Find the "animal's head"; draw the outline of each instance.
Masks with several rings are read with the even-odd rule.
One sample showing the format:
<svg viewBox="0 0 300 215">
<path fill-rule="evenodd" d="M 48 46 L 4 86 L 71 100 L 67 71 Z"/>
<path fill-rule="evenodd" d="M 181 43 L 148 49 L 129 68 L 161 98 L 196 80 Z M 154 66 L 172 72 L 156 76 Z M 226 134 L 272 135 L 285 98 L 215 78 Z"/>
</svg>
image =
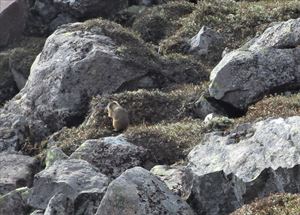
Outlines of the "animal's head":
<svg viewBox="0 0 300 215">
<path fill-rule="evenodd" d="M 116 101 L 112 101 L 110 102 L 109 102 L 106 108 L 107 111 L 114 110 L 115 108 L 120 106 L 120 104 Z"/>
</svg>

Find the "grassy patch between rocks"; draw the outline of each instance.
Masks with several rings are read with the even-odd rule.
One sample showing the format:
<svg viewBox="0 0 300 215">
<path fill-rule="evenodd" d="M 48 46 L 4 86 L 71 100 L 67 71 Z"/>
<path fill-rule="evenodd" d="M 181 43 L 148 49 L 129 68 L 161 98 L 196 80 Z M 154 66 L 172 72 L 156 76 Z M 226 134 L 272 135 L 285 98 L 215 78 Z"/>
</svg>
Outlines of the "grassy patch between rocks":
<svg viewBox="0 0 300 215">
<path fill-rule="evenodd" d="M 201 120 L 189 119 L 185 119 L 179 122 L 171 123 L 161 123 L 149 126 L 145 125 L 142 125 L 131 127 L 124 133 L 128 140 L 136 145 L 141 146 L 149 150 L 151 155 L 152 162 L 159 164 L 171 164 L 184 159 L 192 148 L 194 146 L 200 143 L 202 139 L 205 129 L 203 125 Z"/>
<path fill-rule="evenodd" d="M 132 27 L 135 31 L 139 33 L 142 39 L 147 42 L 151 42 L 157 45 L 159 41 L 171 35 L 175 31 L 181 27 L 179 20 L 180 18 L 185 16 L 191 13 L 195 9 L 195 5 L 191 3 L 184 1 L 169 2 L 168 3 L 152 7 L 145 10 L 139 15 L 136 18 L 134 22 Z"/>
<path fill-rule="evenodd" d="M 139 126 L 142 130 L 151 126 L 155 126 L 149 128 L 154 128 L 159 123 L 164 123 L 165 126 L 169 123 L 175 123 L 192 115 L 190 111 L 186 106 L 198 98 L 201 93 L 205 88 L 206 85 L 186 85 L 175 88 L 177 89 L 153 90 L 140 90 L 120 93 L 107 96 L 99 96 L 94 98 L 91 103 L 91 107 L 88 115 L 83 123 L 78 127 L 63 129 L 53 136 L 53 140 L 58 143 L 65 153 L 69 155 L 73 152 L 87 139 L 96 139 L 102 137 L 120 134 L 113 131 L 111 119 L 108 118 L 105 108 L 109 101 L 116 100 L 125 108 L 129 111 L 130 123 L 129 131 L 133 129 L 138 130 Z"/>
<path fill-rule="evenodd" d="M 200 29 L 204 25 L 208 26 L 221 33 L 224 37 L 226 46 L 230 48 L 238 48 L 248 40 L 254 37 L 258 33 L 266 29 L 270 23 L 278 21 L 284 21 L 293 18 L 298 18 L 300 14 L 300 2 L 296 0 L 276 1 L 278 0 L 267 1 L 269 0 L 254 2 L 247 2 L 243 1 L 239 2 L 231 1 L 205 0 L 198 3 L 196 9 L 187 17 L 180 20 L 182 28 L 181 28 L 168 38 L 161 43 L 161 49 L 163 53 L 182 52 L 181 45 L 185 43 L 186 39 L 189 39 L 195 35 Z"/>
<path fill-rule="evenodd" d="M 267 197 L 260 200 L 258 199 L 254 202 L 248 205 L 243 206 L 241 209 L 239 209 L 230 215 L 299 215 L 300 213 L 300 195 L 298 194 L 274 194 L 268 197 Z"/>
<path fill-rule="evenodd" d="M 255 104 L 250 106 L 247 111 L 246 115 L 236 120 L 236 123 L 238 123 L 253 122 L 265 119 L 271 117 L 288 117 L 298 115 L 300 115 L 300 93 L 296 93 L 298 94 L 293 94 L 289 96 L 279 95 L 271 95 L 263 99 Z"/>
</svg>

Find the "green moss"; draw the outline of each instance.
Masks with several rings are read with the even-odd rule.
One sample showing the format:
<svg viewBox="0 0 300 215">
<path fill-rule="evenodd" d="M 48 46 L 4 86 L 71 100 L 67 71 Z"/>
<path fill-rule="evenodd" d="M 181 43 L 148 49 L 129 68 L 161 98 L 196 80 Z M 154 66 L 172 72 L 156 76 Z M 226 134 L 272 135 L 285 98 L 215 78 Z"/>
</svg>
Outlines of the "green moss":
<svg viewBox="0 0 300 215">
<path fill-rule="evenodd" d="M 298 194 L 286 194 L 282 193 L 284 194 L 273 194 L 270 196 L 262 199 L 258 199 L 254 202 L 248 205 L 243 206 L 241 209 L 239 209 L 230 215 L 299 215 L 300 213 L 300 195 Z"/>
</svg>

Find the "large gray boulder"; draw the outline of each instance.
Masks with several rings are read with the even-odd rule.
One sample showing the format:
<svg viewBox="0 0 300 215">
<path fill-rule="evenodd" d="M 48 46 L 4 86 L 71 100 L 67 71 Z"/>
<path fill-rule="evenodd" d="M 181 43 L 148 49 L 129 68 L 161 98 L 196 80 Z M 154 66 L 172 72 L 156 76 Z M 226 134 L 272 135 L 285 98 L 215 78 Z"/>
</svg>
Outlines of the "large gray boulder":
<svg viewBox="0 0 300 215">
<path fill-rule="evenodd" d="M 28 202 L 32 207 L 40 209 L 46 209 L 48 204 L 48 212 L 52 208 L 59 208 L 62 206 L 57 204 L 61 204 L 61 201 L 57 201 L 57 199 L 52 199 L 55 194 L 57 198 L 62 199 L 67 203 L 68 201 L 75 202 L 79 197 L 81 201 L 78 204 L 68 204 L 68 207 L 71 205 L 74 208 L 65 208 L 66 211 L 89 210 L 93 211 L 94 214 L 106 190 L 109 181 L 107 177 L 99 172 L 97 169 L 87 162 L 83 160 L 70 159 L 68 160 L 61 160 L 57 161 L 51 166 L 35 175 L 34 183 L 30 196 L 29 194 Z M 65 196 L 59 196 L 60 192 Z M 82 206 L 77 209 L 78 205 Z M 94 197 L 97 196 L 97 199 Z"/>
<path fill-rule="evenodd" d="M 275 24 L 267 29 L 261 36 L 255 38 L 240 49 L 231 52 L 225 55 L 221 61 L 213 70 L 210 77 L 211 83 L 209 89 L 210 95 L 216 99 L 227 103 L 236 108 L 244 110 L 251 104 L 257 101 L 267 94 L 273 92 L 278 92 L 299 87 L 300 83 L 299 75 L 300 61 L 299 62 L 300 54 L 300 18 Z"/>
<path fill-rule="evenodd" d="M 39 171 L 38 161 L 34 158 L 28 156 L 16 154 L 0 153 L 0 196 L 7 193 L 20 187 L 28 186 L 28 187 L 32 186 L 34 174 Z"/>
<path fill-rule="evenodd" d="M 20 115 L 24 117 L 31 134 L 36 142 L 45 138 L 51 132 L 56 131 L 64 126 L 69 126 L 78 125 L 83 119 L 88 109 L 89 100 L 94 96 L 98 94 L 110 94 L 114 92 L 129 89 L 134 89 L 142 87 L 157 87 L 163 79 L 159 73 L 160 66 L 156 57 L 143 43 L 143 42 L 132 33 L 126 30 L 119 25 L 105 20 L 98 19 L 80 23 L 66 25 L 55 32 L 47 39 L 43 51 L 37 57 L 31 68 L 30 75 L 26 84 L 20 92 L 0 110 L 1 118 L 5 118 L 6 124 L 13 124 L 11 114 L 16 115 Z M 21 146 L 24 142 L 24 140 L 16 138 Z M 0 144 L 1 142 L 4 137 L 0 136 Z M 4 127 L 10 129 L 11 125 Z"/>
<path fill-rule="evenodd" d="M 118 54 L 118 49 L 121 44 L 129 49 L 137 45 L 143 46 L 137 38 L 136 41 L 126 41 L 126 39 L 135 39 L 130 34 L 124 39 L 119 35 L 115 36 L 113 31 L 126 31 L 121 26 L 104 20 L 92 20 L 85 23 L 77 23 L 68 25 L 55 31 L 47 40 L 43 50 L 33 63 L 28 81 L 17 97 L 21 99 L 13 99 L 8 105 L 9 110 L 14 109 L 18 102 L 19 112 L 24 112 L 28 109 L 34 117 L 40 119 L 54 131 L 66 125 L 72 125 L 81 118 L 88 108 L 88 102 L 91 97 L 100 94 L 108 94 L 116 91 L 123 87 L 126 88 L 130 82 L 143 78 L 153 67 L 146 68 L 147 62 L 144 62 L 144 68 L 141 62 L 128 62 L 129 53 Z"/>
<path fill-rule="evenodd" d="M 212 133 L 207 135 L 201 144 L 197 145 L 188 155 L 187 174 L 184 181 L 187 189 L 190 194 L 188 200 L 199 215 L 200 214 L 219 215 L 231 212 L 242 205 L 251 201 L 258 197 L 263 197 L 276 192 L 283 192 L 298 193 L 300 189 L 300 117 L 296 116 L 285 119 L 281 118 L 275 119 L 269 119 L 258 122 L 252 125 L 248 124 L 241 125 L 226 135 L 222 135 L 222 133 Z"/>
<path fill-rule="evenodd" d="M 76 159 L 82 159 L 87 161 L 99 169 L 100 172 L 108 176 L 115 178 L 122 174 L 126 170 L 136 166 L 141 166 L 147 161 L 148 155 L 148 151 L 142 147 L 136 146 L 130 143 L 125 139 L 123 135 L 121 135 L 114 137 L 107 137 L 99 139 L 85 141 L 70 157 Z"/>
<path fill-rule="evenodd" d="M 188 215 L 194 214 L 192 210 L 187 203 L 180 199 L 180 197 L 172 193 L 165 184 L 148 171 L 140 167 L 136 167 L 126 171 L 119 177 L 110 184 L 106 193 L 102 200 L 97 212 L 96 215 L 107 215 L 116 214 L 120 215 L 137 214 L 149 215 L 158 214 L 175 215 L 179 214 Z"/>
</svg>

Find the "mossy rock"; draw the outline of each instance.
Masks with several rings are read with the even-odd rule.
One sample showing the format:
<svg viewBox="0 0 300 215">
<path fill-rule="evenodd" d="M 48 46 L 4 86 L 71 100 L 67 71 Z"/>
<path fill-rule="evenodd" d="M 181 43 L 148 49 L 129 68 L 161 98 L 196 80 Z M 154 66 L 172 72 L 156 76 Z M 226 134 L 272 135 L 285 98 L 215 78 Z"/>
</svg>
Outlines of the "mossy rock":
<svg viewBox="0 0 300 215">
<path fill-rule="evenodd" d="M 191 13 L 195 8 L 194 4 L 187 2 L 181 1 L 176 2 L 170 2 L 166 4 L 155 6 L 147 9 L 140 13 L 136 18 L 132 26 L 133 29 L 141 35 L 141 38 L 147 42 L 151 42 L 155 44 L 158 44 L 160 40 L 164 39 L 174 33 L 180 27 L 180 23 L 178 22 L 180 18 L 186 16 Z"/>
</svg>

